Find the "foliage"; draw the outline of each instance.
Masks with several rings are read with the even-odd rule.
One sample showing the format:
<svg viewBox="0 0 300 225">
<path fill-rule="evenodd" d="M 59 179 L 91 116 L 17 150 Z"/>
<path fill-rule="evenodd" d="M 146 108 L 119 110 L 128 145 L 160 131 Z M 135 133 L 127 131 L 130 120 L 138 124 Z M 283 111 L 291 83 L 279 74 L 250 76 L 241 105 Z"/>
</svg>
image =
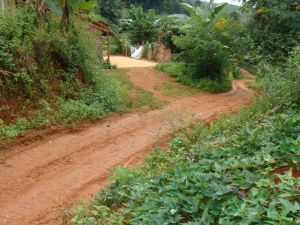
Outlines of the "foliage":
<svg viewBox="0 0 300 225">
<path fill-rule="evenodd" d="M 61 108 L 56 115 L 56 120 L 61 123 L 70 124 L 77 124 L 82 121 L 85 120 L 99 119 L 104 117 L 105 116 L 107 112 L 103 106 L 99 103 L 94 103 L 90 105 L 86 104 L 83 102 L 79 100 L 72 100 L 63 104 Z"/>
<path fill-rule="evenodd" d="M 158 70 L 167 73 L 173 77 L 175 77 L 177 81 L 181 82 L 182 84 L 197 88 L 213 93 L 217 93 L 227 91 L 231 89 L 232 87 L 231 77 L 227 76 L 222 82 L 220 82 L 204 77 L 200 79 L 193 76 L 194 72 L 195 74 L 195 69 L 186 64 L 187 63 L 172 61 L 168 61 L 170 62 L 165 62 L 160 64 L 155 68 Z"/>
<path fill-rule="evenodd" d="M 155 9 L 157 12 L 162 13 L 175 13 L 180 12 L 180 4 L 179 6 L 180 1 L 178 0 L 124 0 L 125 3 L 127 7 L 130 7 L 132 5 L 141 5 L 144 9 L 148 10 L 149 9 Z"/>
<path fill-rule="evenodd" d="M 1 50 L 1 66 L 3 75 L 1 81 L 1 86 L 4 90 L 4 98 L 18 95 L 19 96 L 29 97 L 33 101 L 35 98 L 44 97 L 52 92 L 57 90 L 49 89 L 49 82 L 59 80 L 76 83 L 76 74 L 82 71 L 86 72 L 86 80 L 91 80 L 87 70 L 88 66 L 92 60 L 87 48 L 87 45 L 82 38 L 80 29 L 75 30 L 67 35 L 61 34 L 57 28 L 57 23 L 49 24 L 43 23 L 37 28 L 34 23 L 34 17 L 20 9 L 15 16 L 6 17 L 0 21 L 1 43 L 6 43 Z"/>
<path fill-rule="evenodd" d="M 232 17 L 228 16 L 218 16 L 226 4 L 215 6 L 212 4 L 208 5 L 208 9 L 204 8 L 196 8 L 184 2 L 182 6 L 191 13 L 191 18 L 180 32 L 182 32 L 181 35 L 173 36 L 171 44 L 175 44 L 177 53 L 174 60 L 181 63 L 178 67 L 169 64 L 170 68 L 161 68 L 163 71 L 168 72 L 177 78 L 181 82 L 188 85 L 212 92 L 221 92 L 231 89 L 231 78 L 235 73 L 238 62 L 237 58 L 244 53 L 245 37 L 242 35 L 243 29 L 239 21 Z"/>
<path fill-rule="evenodd" d="M 252 11 L 253 16 L 248 26 L 249 33 L 254 43 L 253 44 L 256 50 L 253 54 L 252 58 L 258 61 L 265 59 L 274 64 L 277 64 L 286 59 L 289 53 L 300 41 L 300 23 L 299 10 L 296 9 L 299 4 L 299 1 L 287 0 L 275 0 L 271 1 L 263 0 L 244 0 L 244 6 L 245 10 Z M 258 54 L 260 57 L 256 58 Z"/>
<path fill-rule="evenodd" d="M 264 94 L 257 99 L 256 103 L 242 110 L 232 117 L 221 119 L 216 123 L 208 127 L 201 124 L 192 131 L 179 135 L 173 139 L 166 151 L 159 149 L 147 158 L 146 164 L 143 168 L 129 169 L 120 166 L 114 170 L 110 186 L 102 190 L 91 204 L 81 208 L 72 220 L 73 224 L 197 224 L 286 224 L 295 225 L 299 223 L 300 214 L 299 195 L 300 178 L 295 172 L 300 169 L 299 165 L 300 157 L 299 153 L 300 117 L 299 90 L 300 78 L 300 49 L 298 48 L 290 58 L 284 71 L 279 71 L 275 68 L 265 68 L 269 75 L 275 81 L 271 84 L 264 80 Z M 281 83 L 282 72 L 286 75 L 285 79 L 288 83 Z"/>
<path fill-rule="evenodd" d="M 113 22 L 117 22 L 121 17 L 121 11 L 124 6 L 123 7 L 123 2 L 120 0 L 113 0 L 115 1 L 107 0 L 98 0 L 99 10 L 100 15 L 109 20 Z"/>
<path fill-rule="evenodd" d="M 208 16 L 203 16 L 195 9 L 187 4 L 183 6 L 190 11 L 193 16 L 189 26 L 186 30 L 186 35 L 174 37 L 174 42 L 182 51 L 179 57 L 179 59 L 188 63 L 190 67 L 194 68 L 195 72 L 194 77 L 199 79 L 200 78 L 207 77 L 213 80 L 218 81 L 221 83 L 234 65 L 234 59 L 237 53 L 237 50 L 241 41 L 239 35 L 241 28 L 238 21 L 230 17 L 217 17 L 217 16 L 225 6 L 225 4 L 215 7 Z"/>
<path fill-rule="evenodd" d="M 64 33 L 60 32 L 60 27 L 57 21 L 46 22 L 41 20 L 37 26 L 34 14 L 19 8 L 14 15 L 8 14 L 0 20 L 0 86 L 1 90 L 0 97 L 0 111 L 3 125 L 0 134 L 1 139 L 5 138 L 12 139 L 24 133 L 26 129 L 44 127 L 53 124 L 78 124 L 82 121 L 100 118 L 114 111 L 120 111 L 126 101 L 124 91 L 116 81 L 110 77 L 104 75 L 97 51 L 94 47 L 96 40 L 92 32 L 86 33 L 87 25 L 76 20 L 76 26 Z M 39 103 L 44 101 L 49 104 L 50 112 L 44 113 L 43 108 Z M 19 123 L 20 118 L 26 118 L 26 123 Z"/>
<path fill-rule="evenodd" d="M 88 0 L 47 0 L 45 1 L 48 6 L 57 16 L 61 16 L 61 23 L 60 25 L 62 30 L 65 29 L 69 29 L 69 28 L 71 24 L 71 18 L 76 11 L 81 10 L 89 10 L 97 6 L 97 2 L 96 1 Z M 38 8 L 44 8 L 38 4 L 35 6 Z"/>
<path fill-rule="evenodd" d="M 142 44 L 148 42 L 152 43 L 156 38 L 157 36 L 157 30 L 155 24 L 155 12 L 154 10 L 150 10 L 145 12 L 141 6 L 137 6 L 137 7 L 133 6 L 129 11 L 131 20 L 132 20 L 130 27 L 130 38 L 132 43 L 138 44 Z"/>
<path fill-rule="evenodd" d="M 0 125 L 0 138 L 2 141 L 0 145 L 0 147 L 4 146 L 12 141 L 16 138 L 21 135 L 24 135 L 27 129 L 37 128 L 41 128 L 49 126 L 50 124 L 52 110 L 48 102 L 42 99 L 39 103 L 39 110 L 34 113 L 31 117 L 30 119 L 20 118 L 18 118 L 15 122 L 15 123 L 7 125 L 2 121 Z"/>
<path fill-rule="evenodd" d="M 162 19 L 161 24 L 159 28 L 159 42 L 160 42 L 165 45 L 168 49 L 170 49 L 172 54 L 181 52 L 180 51 L 180 50 L 174 43 L 173 37 L 182 35 L 183 33 L 179 27 L 185 25 L 179 20 L 181 19 L 177 19 L 173 16 L 169 16 Z"/>
</svg>

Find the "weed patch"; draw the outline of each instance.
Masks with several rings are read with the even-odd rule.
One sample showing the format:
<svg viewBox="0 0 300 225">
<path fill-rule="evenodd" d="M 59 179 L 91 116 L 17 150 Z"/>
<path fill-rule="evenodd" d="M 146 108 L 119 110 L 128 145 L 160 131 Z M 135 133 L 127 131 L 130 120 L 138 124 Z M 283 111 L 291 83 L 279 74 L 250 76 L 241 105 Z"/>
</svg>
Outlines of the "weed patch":
<svg viewBox="0 0 300 225">
<path fill-rule="evenodd" d="M 123 109 L 123 110 L 128 112 L 133 111 L 143 111 L 147 110 L 158 109 L 166 105 L 167 103 L 166 101 L 160 100 L 154 97 L 153 94 L 137 86 L 133 85 L 126 74 L 126 70 L 122 69 L 118 69 L 120 70 L 114 70 L 112 73 L 113 78 L 116 80 L 127 93 L 127 100 L 126 105 Z"/>
<path fill-rule="evenodd" d="M 178 84 L 177 84 L 170 82 L 163 82 L 162 84 L 154 87 L 155 89 L 161 91 L 163 95 L 168 96 L 189 96 L 195 94 L 197 91 L 197 89 L 195 89 L 185 86 Z"/>
</svg>

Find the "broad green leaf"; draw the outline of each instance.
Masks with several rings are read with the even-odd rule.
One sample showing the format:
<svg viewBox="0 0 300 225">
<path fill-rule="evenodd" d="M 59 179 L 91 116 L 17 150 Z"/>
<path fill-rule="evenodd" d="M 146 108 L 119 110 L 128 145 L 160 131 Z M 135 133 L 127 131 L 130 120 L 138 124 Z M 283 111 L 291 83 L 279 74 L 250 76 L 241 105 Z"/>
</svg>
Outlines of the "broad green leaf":
<svg viewBox="0 0 300 225">
<path fill-rule="evenodd" d="M 97 1 L 89 1 L 87 2 L 82 2 L 79 4 L 79 8 L 85 10 L 89 10 L 95 8 L 97 5 Z"/>
<path fill-rule="evenodd" d="M 62 11 L 59 4 L 57 0 L 45 0 L 45 2 L 48 6 L 57 16 L 61 16 L 62 15 Z"/>
<path fill-rule="evenodd" d="M 210 16 L 210 19 L 213 20 L 214 20 L 219 13 L 229 4 L 226 3 L 224 3 L 220 5 L 215 7 L 212 12 Z"/>
<path fill-rule="evenodd" d="M 191 15 L 191 16 L 195 17 L 199 16 L 198 15 L 195 8 L 189 4 L 185 3 L 181 3 L 181 6 L 187 10 Z"/>
</svg>

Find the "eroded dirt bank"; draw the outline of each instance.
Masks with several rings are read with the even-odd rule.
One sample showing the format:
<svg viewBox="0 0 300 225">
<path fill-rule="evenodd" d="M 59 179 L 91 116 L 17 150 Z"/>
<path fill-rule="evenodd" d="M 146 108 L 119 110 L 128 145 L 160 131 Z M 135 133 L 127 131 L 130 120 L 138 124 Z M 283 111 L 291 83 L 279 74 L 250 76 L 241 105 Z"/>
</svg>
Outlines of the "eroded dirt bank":
<svg viewBox="0 0 300 225">
<path fill-rule="evenodd" d="M 107 184 L 107 171 L 118 165 L 135 165 L 151 147 L 161 139 L 170 135 L 182 127 L 201 120 L 207 120 L 220 114 L 235 111 L 242 105 L 250 103 L 255 95 L 254 91 L 247 88 L 244 81 L 234 81 L 234 89 L 227 93 L 213 95 L 201 92 L 191 96 L 170 97 L 164 96 L 161 92 L 156 90 L 155 86 L 164 81 L 175 82 L 168 76 L 149 67 L 139 67 L 135 65 L 149 66 L 146 62 L 122 59 L 122 63 L 126 65 L 130 79 L 134 84 L 152 92 L 156 97 L 169 101 L 168 105 L 162 109 L 144 113 L 115 116 L 92 126 L 80 132 L 52 135 L 47 140 L 41 141 L 25 146 L 16 146 L 9 150 L 18 152 L 18 154 L 2 155 L 0 159 L 0 225 L 8 225 L 61 224 L 62 220 L 59 216 L 64 205 L 69 204 L 79 199 L 92 197 L 99 189 Z"/>
</svg>

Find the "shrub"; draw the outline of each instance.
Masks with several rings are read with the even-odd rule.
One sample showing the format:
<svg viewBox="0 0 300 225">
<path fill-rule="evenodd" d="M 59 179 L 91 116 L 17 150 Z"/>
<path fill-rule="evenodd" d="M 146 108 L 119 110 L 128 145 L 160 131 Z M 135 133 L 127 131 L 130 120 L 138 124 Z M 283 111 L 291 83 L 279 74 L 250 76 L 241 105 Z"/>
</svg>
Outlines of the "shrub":
<svg viewBox="0 0 300 225">
<path fill-rule="evenodd" d="M 251 11 L 252 19 L 249 21 L 247 29 L 253 42 L 254 51 L 250 53 L 254 59 L 259 55 L 261 59 L 270 63 L 279 65 L 286 60 L 288 56 L 295 46 L 299 45 L 300 38 L 299 25 L 300 20 L 299 17 L 299 8 L 296 7 L 300 3 L 296 1 L 286 1 L 276 0 L 270 1 L 250 0 L 244 2 L 245 8 Z"/>
<path fill-rule="evenodd" d="M 20 117 L 27 117 L 27 126 L 20 126 L 15 124 L 5 125 L 0 133 L 0 137 L 14 137 L 24 133 L 24 129 L 44 127 L 57 122 L 63 124 L 77 124 L 83 120 L 102 118 L 110 112 L 123 109 L 126 100 L 126 96 L 120 85 L 111 77 L 105 75 L 95 47 L 96 39 L 94 32 L 85 32 L 89 25 L 75 19 L 73 26 L 66 32 L 61 32 L 58 21 L 54 20 L 48 21 L 40 21 L 36 23 L 35 14 L 18 8 L 14 15 L 8 13 L 0 19 L 0 86 L 1 90 L 0 97 L 1 110 L 8 114 L 13 122 Z M 19 109 L 30 112 L 29 114 L 21 113 Z M 53 104 L 58 97 L 60 104 Z M 16 103 L 9 105 L 12 98 Z"/>
<path fill-rule="evenodd" d="M 206 77 L 200 78 L 200 79 L 195 76 L 197 69 L 196 69 L 190 65 L 187 64 L 182 62 L 171 61 L 169 62 L 165 62 L 156 66 L 156 69 L 160 71 L 165 72 L 174 77 L 180 82 L 186 85 L 204 90 L 209 92 L 216 93 L 227 91 L 231 89 L 232 88 L 232 84 L 231 77 L 228 75 L 225 76 L 222 81 L 213 80 Z"/>
<path fill-rule="evenodd" d="M 203 9 L 194 8 L 186 3 L 181 3 L 192 15 L 190 19 L 181 31 L 179 35 L 173 36 L 171 44 L 172 43 L 176 46 L 179 53 L 174 58 L 179 62 L 184 62 L 186 68 L 176 68 L 176 70 L 181 70 L 181 72 L 173 72 L 174 65 L 169 69 L 172 73 L 181 74 L 178 78 L 183 83 L 198 87 L 214 92 L 228 91 L 231 87 L 230 80 L 235 71 L 239 61 L 237 56 L 239 56 L 244 53 L 246 39 L 242 33 L 243 29 L 240 23 L 236 18 L 227 16 L 218 16 L 218 15 L 225 5 L 216 6 L 208 12 L 202 13 Z"/>
<path fill-rule="evenodd" d="M 187 71 L 186 64 L 182 62 L 167 61 L 157 65 L 156 68 L 158 70 L 167 73 L 172 76 L 176 78 L 183 76 L 184 76 Z"/>
<path fill-rule="evenodd" d="M 64 103 L 61 107 L 56 116 L 56 120 L 60 123 L 65 124 L 69 124 L 73 125 L 77 124 L 82 121 L 102 118 L 106 115 L 107 111 L 100 103 L 94 103 L 90 105 L 88 105 L 81 101 L 77 100 L 72 100 Z"/>
</svg>

